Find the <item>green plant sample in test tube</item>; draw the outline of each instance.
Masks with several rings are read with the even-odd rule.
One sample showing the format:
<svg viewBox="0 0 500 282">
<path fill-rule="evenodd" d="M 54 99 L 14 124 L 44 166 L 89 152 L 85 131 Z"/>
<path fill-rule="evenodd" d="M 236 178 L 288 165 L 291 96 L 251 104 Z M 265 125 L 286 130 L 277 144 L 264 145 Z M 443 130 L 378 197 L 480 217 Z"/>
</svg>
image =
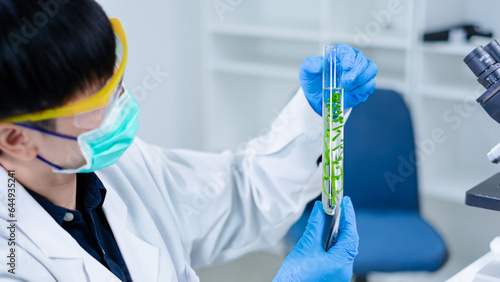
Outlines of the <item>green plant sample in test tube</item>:
<svg viewBox="0 0 500 282">
<path fill-rule="evenodd" d="M 340 203 L 343 196 L 344 162 L 343 154 L 344 150 L 344 91 L 340 84 L 341 65 L 336 62 L 337 54 L 340 50 L 332 46 L 325 46 L 323 50 L 324 60 L 323 85 L 323 120 L 324 124 L 323 145 L 323 153 L 322 157 L 323 161 L 322 197 L 323 207 L 326 214 L 333 215 L 340 210 Z"/>
</svg>

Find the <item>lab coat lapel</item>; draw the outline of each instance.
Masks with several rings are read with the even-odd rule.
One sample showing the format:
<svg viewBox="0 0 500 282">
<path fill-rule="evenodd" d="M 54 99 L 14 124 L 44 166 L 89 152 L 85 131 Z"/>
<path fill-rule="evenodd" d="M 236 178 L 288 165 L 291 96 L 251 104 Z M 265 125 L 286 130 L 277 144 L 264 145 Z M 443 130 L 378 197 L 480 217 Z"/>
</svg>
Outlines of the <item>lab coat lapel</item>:
<svg viewBox="0 0 500 282">
<path fill-rule="evenodd" d="M 118 281 L 117 277 L 105 267 L 86 252 L 71 235 L 67 232 L 59 225 L 54 220 L 18 182 L 16 200 L 18 204 L 17 214 L 19 230 L 23 232 L 52 262 L 44 261 L 43 263 L 49 265 L 53 263 L 54 267 L 50 268 L 53 275 L 58 281 Z M 85 270 L 87 276 L 82 276 L 82 266 Z"/>
<path fill-rule="evenodd" d="M 130 231 L 127 226 L 127 222 L 128 214 L 127 207 L 114 190 L 109 185 L 105 185 L 107 192 L 105 200 L 103 204 L 103 210 L 125 261 L 133 281 L 158 281 L 159 249 L 156 247 L 147 243 L 139 238 Z"/>
</svg>

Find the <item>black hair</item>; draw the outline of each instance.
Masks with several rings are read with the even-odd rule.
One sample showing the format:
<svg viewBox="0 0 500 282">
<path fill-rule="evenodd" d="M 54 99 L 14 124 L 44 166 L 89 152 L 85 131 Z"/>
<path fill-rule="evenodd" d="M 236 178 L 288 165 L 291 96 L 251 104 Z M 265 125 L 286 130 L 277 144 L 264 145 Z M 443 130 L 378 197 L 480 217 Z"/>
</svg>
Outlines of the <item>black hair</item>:
<svg viewBox="0 0 500 282">
<path fill-rule="evenodd" d="M 97 83 L 103 84 L 114 74 L 116 42 L 112 27 L 107 16 L 100 5 L 93 0 L 0 0 L 0 120 L 20 114 L 31 113 L 60 106 L 75 97 L 78 90 L 85 90 Z M 55 127 L 53 120 L 28 122 L 34 126 L 49 130 Z"/>
<path fill-rule="evenodd" d="M 103 84 L 114 74 L 115 60 L 115 37 L 109 20 L 101 6 L 93 0 L 0 0 L 0 119 L 26 113 L 32 113 L 60 106 L 75 97 L 78 90 L 85 90 L 97 83 Z M 42 122 L 35 122 L 35 124 L 48 126 L 50 122 Z"/>
</svg>

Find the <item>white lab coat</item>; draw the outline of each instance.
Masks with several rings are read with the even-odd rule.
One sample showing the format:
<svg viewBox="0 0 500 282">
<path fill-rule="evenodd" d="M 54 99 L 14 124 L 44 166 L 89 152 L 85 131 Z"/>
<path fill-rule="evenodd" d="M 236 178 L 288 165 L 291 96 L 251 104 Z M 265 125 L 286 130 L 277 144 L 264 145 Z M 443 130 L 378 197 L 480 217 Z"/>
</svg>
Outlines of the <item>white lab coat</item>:
<svg viewBox="0 0 500 282">
<path fill-rule="evenodd" d="M 249 142 L 246 148 L 237 153 L 225 152 L 219 154 L 165 149 L 147 144 L 137 138 L 117 164 L 97 172 L 107 191 L 103 209 L 131 275 L 134 281 L 200 281 L 192 268 L 226 262 L 249 252 L 269 247 L 277 242 L 302 213 L 305 205 L 320 193 L 320 187 L 305 187 L 317 169 L 316 161 L 321 152 L 322 120 L 310 107 L 301 90 L 297 94 L 273 123 L 268 134 L 259 137 Z M 16 201 L 16 275 L 7 273 L 8 237 L 7 191 L 8 175 L 4 169 L 0 169 L 0 258 L 0 279 L 35 281 L 117 281 L 116 277 L 83 249 L 31 196 L 21 185 L 17 182 Z"/>
</svg>

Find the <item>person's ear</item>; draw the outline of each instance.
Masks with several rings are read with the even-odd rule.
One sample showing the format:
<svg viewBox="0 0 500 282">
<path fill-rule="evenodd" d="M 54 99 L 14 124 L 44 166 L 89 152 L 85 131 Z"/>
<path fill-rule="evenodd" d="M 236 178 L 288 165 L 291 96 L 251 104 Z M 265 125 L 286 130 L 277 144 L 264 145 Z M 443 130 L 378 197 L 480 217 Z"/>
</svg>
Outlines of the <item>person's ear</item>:
<svg viewBox="0 0 500 282">
<path fill-rule="evenodd" d="M 11 123 L 0 123 L 0 150 L 3 154 L 7 154 L 15 158 L 26 160 L 30 160 L 35 159 L 38 153 L 38 149 L 33 140 L 27 133 L 27 130 L 21 127 Z"/>
</svg>

